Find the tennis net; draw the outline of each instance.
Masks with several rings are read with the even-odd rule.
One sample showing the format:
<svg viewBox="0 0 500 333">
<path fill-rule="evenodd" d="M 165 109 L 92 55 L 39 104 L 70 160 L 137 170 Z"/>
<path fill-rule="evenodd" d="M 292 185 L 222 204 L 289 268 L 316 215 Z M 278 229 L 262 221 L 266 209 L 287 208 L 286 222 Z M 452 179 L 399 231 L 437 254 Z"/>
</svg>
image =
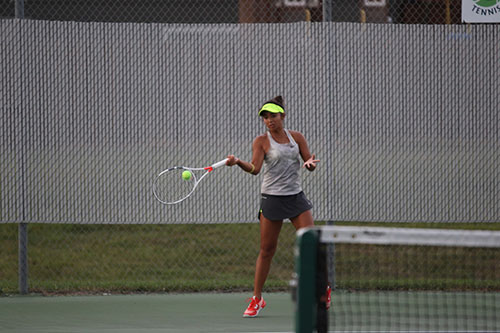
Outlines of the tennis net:
<svg viewBox="0 0 500 333">
<path fill-rule="evenodd" d="M 296 263 L 294 298 L 296 302 L 296 332 L 496 332 L 500 332 L 500 231 L 494 231 L 336 226 L 325 226 L 298 231 L 295 251 Z M 330 310 L 325 311 L 325 304 L 318 301 L 324 293 L 326 283 L 332 286 L 332 301 Z"/>
</svg>

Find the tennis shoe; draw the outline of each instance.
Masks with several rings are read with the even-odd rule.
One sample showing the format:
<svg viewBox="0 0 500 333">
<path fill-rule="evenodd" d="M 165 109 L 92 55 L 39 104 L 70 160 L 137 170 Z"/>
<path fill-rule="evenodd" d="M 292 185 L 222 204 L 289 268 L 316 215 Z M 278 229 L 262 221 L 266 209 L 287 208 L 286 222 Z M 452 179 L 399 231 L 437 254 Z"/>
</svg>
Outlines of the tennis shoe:
<svg viewBox="0 0 500 333">
<path fill-rule="evenodd" d="M 266 306 L 266 303 L 263 298 L 259 299 L 257 299 L 255 295 L 252 298 L 248 300 L 250 303 L 243 315 L 243 317 L 253 318 L 258 316 L 259 312 Z"/>
</svg>

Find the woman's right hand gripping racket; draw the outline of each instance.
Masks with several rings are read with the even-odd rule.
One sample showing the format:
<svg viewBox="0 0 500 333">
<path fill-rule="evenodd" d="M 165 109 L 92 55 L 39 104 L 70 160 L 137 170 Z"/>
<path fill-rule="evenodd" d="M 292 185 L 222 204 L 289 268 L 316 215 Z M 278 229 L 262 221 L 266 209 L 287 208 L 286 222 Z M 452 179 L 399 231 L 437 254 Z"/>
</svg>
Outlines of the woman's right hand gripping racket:
<svg viewBox="0 0 500 333">
<path fill-rule="evenodd" d="M 210 166 L 199 168 L 194 168 L 179 166 L 169 168 L 161 172 L 154 181 L 153 186 L 153 192 L 157 200 L 163 204 L 171 205 L 179 203 L 191 196 L 202 179 L 215 169 L 224 165 L 225 165 L 228 159 L 225 159 Z"/>
</svg>

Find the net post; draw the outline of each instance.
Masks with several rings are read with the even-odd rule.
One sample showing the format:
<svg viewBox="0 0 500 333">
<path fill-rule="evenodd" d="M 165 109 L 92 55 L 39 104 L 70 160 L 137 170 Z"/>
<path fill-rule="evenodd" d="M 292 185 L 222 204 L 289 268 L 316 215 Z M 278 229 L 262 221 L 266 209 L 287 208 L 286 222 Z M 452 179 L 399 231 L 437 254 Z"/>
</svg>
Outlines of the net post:
<svg viewBox="0 0 500 333">
<path fill-rule="evenodd" d="M 316 311 L 316 292 L 315 288 L 317 251 L 319 239 L 319 231 L 314 229 L 306 228 L 298 230 L 295 246 L 295 265 L 297 284 L 295 323 L 295 332 L 298 333 L 312 332 L 315 325 Z"/>
<path fill-rule="evenodd" d="M 319 238 L 317 247 L 316 264 L 315 278 L 316 298 L 316 309 L 317 307 L 315 328 L 318 333 L 326 333 L 328 330 L 328 315 L 326 306 L 327 300 L 328 275 L 327 248 L 327 244 L 321 242 Z"/>
</svg>

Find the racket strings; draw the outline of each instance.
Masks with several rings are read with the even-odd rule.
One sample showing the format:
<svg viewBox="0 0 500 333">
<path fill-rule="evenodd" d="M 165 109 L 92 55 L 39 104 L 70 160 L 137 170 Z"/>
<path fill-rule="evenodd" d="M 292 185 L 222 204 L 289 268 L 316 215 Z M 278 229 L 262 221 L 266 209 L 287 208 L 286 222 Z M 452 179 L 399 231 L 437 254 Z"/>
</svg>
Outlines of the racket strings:
<svg viewBox="0 0 500 333">
<path fill-rule="evenodd" d="M 192 173 L 191 179 L 185 179 L 182 177 L 182 173 L 187 170 L 183 168 L 176 168 L 167 171 L 158 177 L 155 182 L 154 187 L 155 193 L 159 200 L 165 203 L 173 203 L 183 199 L 187 197 L 191 193 L 195 186 L 196 182 L 196 176 Z"/>
</svg>

